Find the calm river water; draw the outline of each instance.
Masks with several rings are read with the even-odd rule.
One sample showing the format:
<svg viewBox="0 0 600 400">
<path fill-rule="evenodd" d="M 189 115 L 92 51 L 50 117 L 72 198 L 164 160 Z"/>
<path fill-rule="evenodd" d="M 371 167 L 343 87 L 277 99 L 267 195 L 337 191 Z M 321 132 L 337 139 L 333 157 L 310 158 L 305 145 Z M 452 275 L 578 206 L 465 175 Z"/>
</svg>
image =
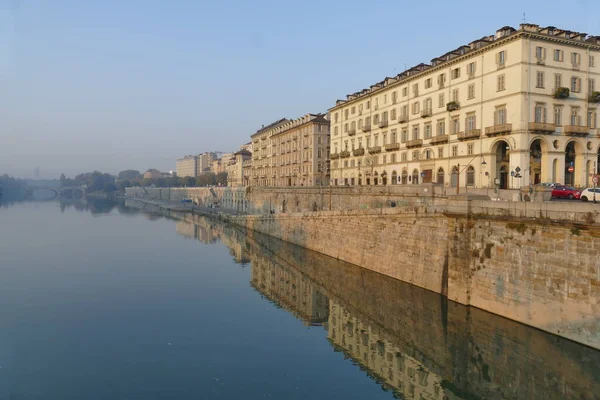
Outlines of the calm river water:
<svg viewBox="0 0 600 400">
<path fill-rule="evenodd" d="M 269 238 L 194 216 L 159 213 L 97 200 L 84 205 L 53 202 L 16 203 L 0 208 L 0 399 L 393 399 L 600 399 L 600 352 L 487 313 L 448 302 L 440 296 L 327 257 Z"/>
</svg>

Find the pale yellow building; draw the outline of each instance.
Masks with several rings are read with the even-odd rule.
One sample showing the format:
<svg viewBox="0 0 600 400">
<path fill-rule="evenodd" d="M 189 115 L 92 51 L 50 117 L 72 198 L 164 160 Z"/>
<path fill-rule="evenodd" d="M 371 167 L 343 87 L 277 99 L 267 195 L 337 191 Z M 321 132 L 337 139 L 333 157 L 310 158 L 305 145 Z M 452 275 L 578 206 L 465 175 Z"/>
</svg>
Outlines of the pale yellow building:
<svg viewBox="0 0 600 400">
<path fill-rule="evenodd" d="M 514 188 L 542 182 L 557 182 L 588 187 L 599 162 L 600 140 L 597 125 L 597 111 L 600 99 L 600 37 L 532 24 L 522 24 L 518 30 L 508 27 L 433 59 L 430 64 L 421 64 L 338 101 L 329 111 L 331 123 L 331 182 L 335 185 L 381 185 L 432 182 L 451 187 L 456 186 Z"/>
<path fill-rule="evenodd" d="M 176 170 L 177 176 L 182 177 L 197 177 L 197 172 L 198 156 L 188 155 L 176 161 Z"/>
<path fill-rule="evenodd" d="M 330 129 L 330 121 L 322 114 L 309 114 L 294 120 L 283 119 L 261 129 L 251 136 L 253 149 L 252 168 L 250 186 L 320 186 L 329 184 L 329 171 L 328 164 Z"/>
<path fill-rule="evenodd" d="M 224 168 L 227 173 L 227 182 L 229 187 L 248 186 L 252 162 L 252 153 L 242 146 L 241 150 L 233 154 L 233 156 Z"/>
</svg>

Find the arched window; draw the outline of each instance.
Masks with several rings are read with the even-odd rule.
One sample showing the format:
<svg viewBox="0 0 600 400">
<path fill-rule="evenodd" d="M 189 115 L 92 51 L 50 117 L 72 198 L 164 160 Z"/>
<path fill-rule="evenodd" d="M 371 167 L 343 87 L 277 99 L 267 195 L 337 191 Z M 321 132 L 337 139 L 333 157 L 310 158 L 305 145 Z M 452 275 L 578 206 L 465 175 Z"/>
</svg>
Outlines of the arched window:
<svg viewBox="0 0 600 400">
<path fill-rule="evenodd" d="M 451 171 L 451 183 L 450 181 L 451 187 L 456 187 L 458 182 L 458 171 L 457 167 L 453 167 Z"/>
<path fill-rule="evenodd" d="M 394 171 L 396 170 L 392 171 L 392 182 L 391 180 L 392 185 L 400 183 L 398 180 L 398 176 L 396 171 Z"/>
<path fill-rule="evenodd" d="M 412 173 L 412 184 L 418 184 L 419 182 L 419 171 L 416 169 L 414 169 Z"/>
<path fill-rule="evenodd" d="M 443 185 L 445 179 L 444 172 L 443 168 L 439 168 L 437 172 L 437 183 Z"/>
<path fill-rule="evenodd" d="M 473 166 L 469 166 L 467 169 L 466 176 L 466 185 L 469 186 L 474 186 L 475 184 L 475 170 Z"/>
<path fill-rule="evenodd" d="M 407 184 L 408 178 L 408 174 L 406 169 L 405 168 L 402 172 L 402 184 Z"/>
</svg>

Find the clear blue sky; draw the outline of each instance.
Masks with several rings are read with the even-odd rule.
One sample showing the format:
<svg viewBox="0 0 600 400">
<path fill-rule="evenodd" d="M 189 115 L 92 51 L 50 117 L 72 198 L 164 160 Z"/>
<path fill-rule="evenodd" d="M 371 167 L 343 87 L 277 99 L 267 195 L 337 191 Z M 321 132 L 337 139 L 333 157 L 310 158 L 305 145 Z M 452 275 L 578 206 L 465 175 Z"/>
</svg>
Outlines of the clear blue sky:
<svg viewBox="0 0 600 400">
<path fill-rule="evenodd" d="M 176 157 L 210 150 L 231 151 L 249 140 L 249 135 L 261 126 L 281 117 L 294 118 L 310 112 L 325 112 L 335 100 L 410 67 L 493 32 L 504 25 L 519 26 L 525 13 L 528 22 L 600 35 L 600 1 L 525 1 L 507 0 L 495 3 L 476 1 L 411 2 L 399 1 L 256 1 L 54 0 L 0 0 L 0 172 L 30 178 L 38 165 L 43 178 L 94 170 L 115 173 L 125 168 L 174 170 Z"/>
</svg>

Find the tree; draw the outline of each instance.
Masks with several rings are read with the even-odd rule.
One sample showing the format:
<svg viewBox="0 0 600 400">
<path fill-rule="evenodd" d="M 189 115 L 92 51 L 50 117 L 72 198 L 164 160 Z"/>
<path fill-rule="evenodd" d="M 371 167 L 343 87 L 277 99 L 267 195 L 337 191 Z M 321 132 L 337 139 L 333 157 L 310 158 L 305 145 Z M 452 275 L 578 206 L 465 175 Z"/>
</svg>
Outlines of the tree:
<svg viewBox="0 0 600 400">
<path fill-rule="evenodd" d="M 214 173 L 210 172 L 204 172 L 196 178 L 196 184 L 199 186 L 205 186 L 214 185 L 216 182 L 216 178 Z"/>
<path fill-rule="evenodd" d="M 219 185 L 223 186 L 227 186 L 227 181 L 228 173 L 226 172 L 221 172 L 216 175 L 216 183 Z"/>
</svg>

